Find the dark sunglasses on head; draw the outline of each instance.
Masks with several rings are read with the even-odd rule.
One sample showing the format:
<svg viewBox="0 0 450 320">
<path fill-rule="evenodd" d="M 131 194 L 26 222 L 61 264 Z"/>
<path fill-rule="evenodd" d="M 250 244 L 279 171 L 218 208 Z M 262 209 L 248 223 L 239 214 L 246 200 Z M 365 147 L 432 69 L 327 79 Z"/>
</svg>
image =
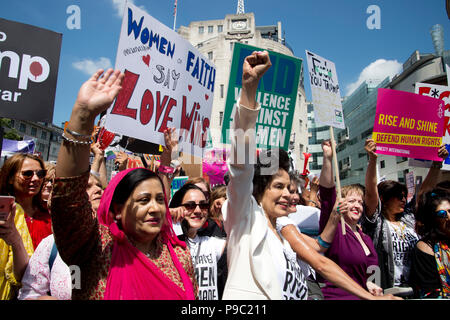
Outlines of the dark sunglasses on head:
<svg viewBox="0 0 450 320">
<path fill-rule="evenodd" d="M 435 215 L 440 218 L 447 218 L 447 215 L 449 211 L 450 213 L 450 209 L 448 210 L 440 210 L 435 212 Z"/>
<path fill-rule="evenodd" d="M 195 210 L 196 207 L 199 206 L 201 210 L 205 210 L 209 209 L 209 204 L 208 202 L 204 202 L 198 203 L 198 204 L 192 201 L 193 202 L 188 202 L 181 205 L 184 206 L 188 211 L 192 211 Z"/>
<path fill-rule="evenodd" d="M 23 177 L 28 179 L 32 178 L 35 173 L 40 180 L 46 176 L 46 170 L 42 169 L 40 170 L 26 170 L 21 172 L 21 173 Z"/>
</svg>

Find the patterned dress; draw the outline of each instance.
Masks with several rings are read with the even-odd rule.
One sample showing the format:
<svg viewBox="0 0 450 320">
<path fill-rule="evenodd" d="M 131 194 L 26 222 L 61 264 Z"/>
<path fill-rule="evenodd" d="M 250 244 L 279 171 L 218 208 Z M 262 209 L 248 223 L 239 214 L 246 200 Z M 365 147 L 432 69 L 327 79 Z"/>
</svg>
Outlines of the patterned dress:
<svg viewBox="0 0 450 320">
<path fill-rule="evenodd" d="M 49 206 L 51 209 L 54 234 L 59 253 L 65 263 L 70 266 L 75 265 L 79 267 L 81 275 L 80 289 L 74 288 L 72 292 L 72 300 L 101 300 L 104 296 L 108 274 L 111 262 L 114 239 L 108 228 L 98 222 L 97 215 L 92 209 L 86 192 L 89 176 L 89 171 L 81 176 L 55 179 Z M 152 262 L 177 285 L 184 290 L 183 284 L 170 256 L 169 249 L 158 238 L 158 253 L 156 258 L 151 258 Z M 198 287 L 195 279 L 194 270 L 189 250 L 180 246 L 174 246 L 175 253 L 194 285 L 194 291 L 197 295 Z"/>
</svg>

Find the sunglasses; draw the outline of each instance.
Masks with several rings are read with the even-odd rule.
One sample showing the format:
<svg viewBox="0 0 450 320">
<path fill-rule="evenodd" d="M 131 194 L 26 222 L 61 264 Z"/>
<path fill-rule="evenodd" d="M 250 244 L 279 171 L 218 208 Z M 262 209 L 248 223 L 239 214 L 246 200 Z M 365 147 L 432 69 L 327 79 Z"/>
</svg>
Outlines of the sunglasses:
<svg viewBox="0 0 450 320">
<path fill-rule="evenodd" d="M 204 202 L 196 203 L 192 201 L 182 204 L 183 208 L 184 207 L 189 211 L 194 211 L 198 205 L 201 210 L 205 210 L 209 209 L 209 204 L 208 202 Z"/>
<path fill-rule="evenodd" d="M 435 212 L 435 215 L 440 218 L 447 218 L 448 216 L 449 211 L 450 213 L 450 209 L 448 210 L 440 210 Z"/>
<path fill-rule="evenodd" d="M 31 179 L 35 173 L 39 179 L 41 179 L 45 177 L 47 172 L 45 169 L 40 169 L 42 170 L 26 170 L 21 172 L 22 176 L 27 179 Z"/>
</svg>

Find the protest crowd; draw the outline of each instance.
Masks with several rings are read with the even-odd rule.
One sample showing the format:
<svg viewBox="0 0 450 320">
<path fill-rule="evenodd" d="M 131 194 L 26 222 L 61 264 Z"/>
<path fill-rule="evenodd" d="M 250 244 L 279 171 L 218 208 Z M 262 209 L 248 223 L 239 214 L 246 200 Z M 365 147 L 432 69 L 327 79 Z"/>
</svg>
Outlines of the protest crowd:
<svg viewBox="0 0 450 320">
<path fill-rule="evenodd" d="M 255 98 L 260 79 L 271 66 L 268 51 L 256 51 L 245 58 L 242 68 L 242 88 L 232 122 L 231 149 L 223 182 L 213 184 L 203 177 L 191 177 L 179 188 L 172 190 L 172 180 L 183 171 L 183 163 L 177 158 L 178 136 L 174 127 L 165 129 L 163 150 L 157 165 L 132 168 L 126 166 L 129 155 L 122 153 L 116 157 L 117 173 L 108 181 L 105 168 L 105 151 L 97 141 L 92 141 L 95 119 L 109 108 L 121 90 L 125 75 L 118 70 L 98 70 L 80 88 L 64 133 L 56 164 L 45 163 L 38 156 L 18 153 L 5 160 L 0 172 L 0 195 L 14 197 L 0 223 L 0 296 L 2 300 L 90 299 L 103 300 L 356 300 L 449 299 L 450 292 L 450 181 L 440 181 L 442 162 L 434 161 L 424 181 L 411 200 L 407 201 L 408 190 L 404 184 L 390 180 L 378 182 L 376 143 L 371 139 L 366 140 L 365 147 L 368 163 L 364 185 L 337 186 L 333 164 L 334 140 L 322 142 L 323 162 L 320 176 L 312 179 L 292 169 L 288 153 L 282 149 L 256 150 L 255 129 L 260 107 Z M 444 145 L 435 149 L 442 160 L 449 155 Z M 316 222 L 316 230 L 311 231 L 304 223 L 308 219 Z"/>
</svg>

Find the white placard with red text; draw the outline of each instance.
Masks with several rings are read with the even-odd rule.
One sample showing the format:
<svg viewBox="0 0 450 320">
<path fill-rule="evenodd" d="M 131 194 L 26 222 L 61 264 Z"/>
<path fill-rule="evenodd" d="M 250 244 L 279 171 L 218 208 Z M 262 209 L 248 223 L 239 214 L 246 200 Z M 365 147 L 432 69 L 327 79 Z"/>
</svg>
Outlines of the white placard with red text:
<svg viewBox="0 0 450 320">
<path fill-rule="evenodd" d="M 112 106 L 108 110 L 105 127 L 110 131 L 158 144 L 165 145 L 163 132 L 165 128 L 172 127 L 176 128 L 180 137 L 179 146 L 180 151 L 198 156 L 202 156 L 210 123 L 216 68 L 211 62 L 187 41 L 178 34 L 133 4 L 127 3 L 125 8 L 118 47 L 115 67 L 125 73 L 122 89 Z"/>
<path fill-rule="evenodd" d="M 415 83 L 415 93 L 443 100 L 445 104 L 444 109 L 444 123 L 443 142 L 446 146 L 447 150 L 450 150 L 450 87 L 430 84 L 426 83 Z M 450 170 L 450 156 L 444 161 L 442 169 L 445 170 Z"/>
</svg>

